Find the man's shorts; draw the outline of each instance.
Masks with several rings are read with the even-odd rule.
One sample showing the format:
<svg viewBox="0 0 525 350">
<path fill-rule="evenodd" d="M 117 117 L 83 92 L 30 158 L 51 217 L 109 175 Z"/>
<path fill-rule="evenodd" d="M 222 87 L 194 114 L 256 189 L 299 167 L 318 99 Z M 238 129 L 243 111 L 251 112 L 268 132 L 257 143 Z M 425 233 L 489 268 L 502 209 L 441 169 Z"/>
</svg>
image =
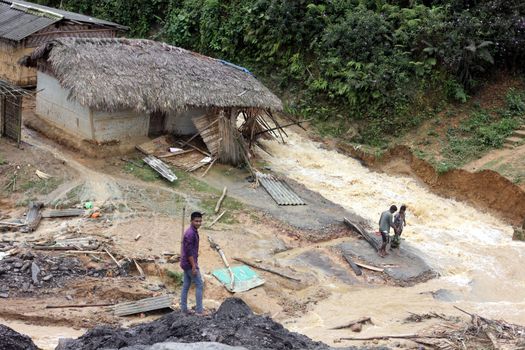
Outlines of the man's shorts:
<svg viewBox="0 0 525 350">
<path fill-rule="evenodd" d="M 385 232 L 381 232 L 382 240 L 383 243 L 388 243 L 389 235 Z"/>
</svg>

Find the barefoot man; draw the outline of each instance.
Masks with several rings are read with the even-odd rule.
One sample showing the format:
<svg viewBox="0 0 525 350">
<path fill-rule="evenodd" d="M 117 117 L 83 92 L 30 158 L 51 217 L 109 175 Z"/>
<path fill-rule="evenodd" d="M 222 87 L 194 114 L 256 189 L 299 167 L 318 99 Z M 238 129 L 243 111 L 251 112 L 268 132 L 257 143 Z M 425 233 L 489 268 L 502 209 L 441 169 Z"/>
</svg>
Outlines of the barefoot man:
<svg viewBox="0 0 525 350">
<path fill-rule="evenodd" d="M 192 283 L 196 286 L 196 313 L 202 316 L 203 312 L 202 298 L 203 300 L 203 282 L 200 273 L 198 264 L 199 242 L 199 235 L 198 230 L 202 224 L 202 214 L 199 212 L 193 212 L 191 215 L 191 223 L 189 228 L 185 231 L 183 239 L 181 255 L 180 265 L 184 272 L 183 286 L 181 294 L 180 308 L 183 313 L 188 313 L 187 300 L 188 292 Z"/>
<path fill-rule="evenodd" d="M 389 237 L 390 229 L 391 228 L 395 229 L 393 218 L 393 214 L 397 211 L 397 207 L 394 205 L 392 205 L 389 210 L 382 212 L 379 222 L 379 230 L 381 234 L 382 238 L 382 245 L 378 253 L 382 258 L 389 254 L 386 252 L 386 248 L 388 241 Z"/>
</svg>

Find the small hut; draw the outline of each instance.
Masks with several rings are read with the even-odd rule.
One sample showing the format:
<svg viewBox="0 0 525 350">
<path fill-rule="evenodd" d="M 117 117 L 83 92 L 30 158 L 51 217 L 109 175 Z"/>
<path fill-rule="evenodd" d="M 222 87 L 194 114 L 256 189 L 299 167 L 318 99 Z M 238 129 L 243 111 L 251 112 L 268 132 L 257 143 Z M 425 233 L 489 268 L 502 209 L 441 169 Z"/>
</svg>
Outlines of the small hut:
<svg viewBox="0 0 525 350">
<path fill-rule="evenodd" d="M 115 37 L 119 31 L 127 30 L 127 28 L 114 23 L 79 14 L 48 7 L 23 1 L 10 1 L 0 0 L 0 79 L 6 80 L 18 86 L 36 86 L 36 70 L 20 66 L 18 62 L 22 57 L 31 53 L 37 47 L 45 42 L 55 38 L 68 36 L 83 37 Z"/>
<path fill-rule="evenodd" d="M 22 61 L 24 65 L 38 68 L 36 113 L 47 121 L 78 137 L 99 143 L 104 142 L 128 140 L 134 137 L 168 134 L 189 135 L 199 132 L 211 155 L 223 162 L 237 164 L 245 160 L 246 150 L 262 130 L 271 128 L 269 124 L 262 118 L 282 109 L 282 102 L 247 70 L 227 62 L 155 41 L 134 39 L 63 38 L 51 41 L 37 49 Z M 243 126 L 237 128 L 238 115 L 244 116 Z"/>
</svg>

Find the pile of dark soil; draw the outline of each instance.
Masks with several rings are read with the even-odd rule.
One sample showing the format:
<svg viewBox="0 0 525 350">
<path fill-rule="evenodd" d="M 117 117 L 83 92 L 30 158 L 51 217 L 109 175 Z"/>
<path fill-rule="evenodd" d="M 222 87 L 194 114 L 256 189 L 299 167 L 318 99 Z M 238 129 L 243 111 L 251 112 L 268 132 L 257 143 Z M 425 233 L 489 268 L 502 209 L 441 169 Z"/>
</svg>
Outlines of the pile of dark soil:
<svg viewBox="0 0 525 350">
<path fill-rule="evenodd" d="M 0 350 L 36 350 L 38 349 L 29 337 L 21 334 L 6 326 L 0 324 Z"/>
<path fill-rule="evenodd" d="M 268 349 L 331 349 L 325 344 L 314 341 L 303 335 L 291 332 L 267 316 L 254 315 L 250 308 L 242 300 L 235 298 L 225 300 L 216 313 L 209 317 L 189 316 L 185 315 L 180 312 L 173 312 L 161 318 L 150 323 L 138 325 L 128 329 L 120 328 L 116 329 L 105 326 L 94 328 L 78 339 L 63 341 L 55 350 L 85 350 L 116 349 L 136 345 L 149 345 L 162 342 L 181 342 L 185 343 L 202 342 L 215 342 L 235 346 L 241 346 L 251 349 L 263 350 Z"/>
<path fill-rule="evenodd" d="M 30 295 L 36 292 L 40 289 L 57 287 L 62 288 L 65 281 L 72 278 L 89 275 L 96 277 L 105 277 L 107 270 L 100 271 L 92 269 L 88 269 L 75 257 L 46 255 L 29 251 L 25 251 L 15 255 L 3 258 L 0 262 L 0 297 L 5 298 L 20 295 Z"/>
</svg>

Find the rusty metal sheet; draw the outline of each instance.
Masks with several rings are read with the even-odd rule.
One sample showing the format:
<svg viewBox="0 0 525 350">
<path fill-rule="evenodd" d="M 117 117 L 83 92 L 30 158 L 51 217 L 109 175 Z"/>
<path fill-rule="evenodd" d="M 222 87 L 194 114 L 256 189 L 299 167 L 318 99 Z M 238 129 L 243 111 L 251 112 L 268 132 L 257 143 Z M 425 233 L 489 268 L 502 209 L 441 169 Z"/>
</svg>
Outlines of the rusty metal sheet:
<svg viewBox="0 0 525 350">
<path fill-rule="evenodd" d="M 268 193 L 276 202 L 279 205 L 285 206 L 288 205 L 292 206 L 299 205 L 307 205 L 290 187 L 285 181 L 278 178 L 274 176 L 269 174 L 265 174 L 258 172 L 256 175 L 259 182 Z"/>
</svg>

